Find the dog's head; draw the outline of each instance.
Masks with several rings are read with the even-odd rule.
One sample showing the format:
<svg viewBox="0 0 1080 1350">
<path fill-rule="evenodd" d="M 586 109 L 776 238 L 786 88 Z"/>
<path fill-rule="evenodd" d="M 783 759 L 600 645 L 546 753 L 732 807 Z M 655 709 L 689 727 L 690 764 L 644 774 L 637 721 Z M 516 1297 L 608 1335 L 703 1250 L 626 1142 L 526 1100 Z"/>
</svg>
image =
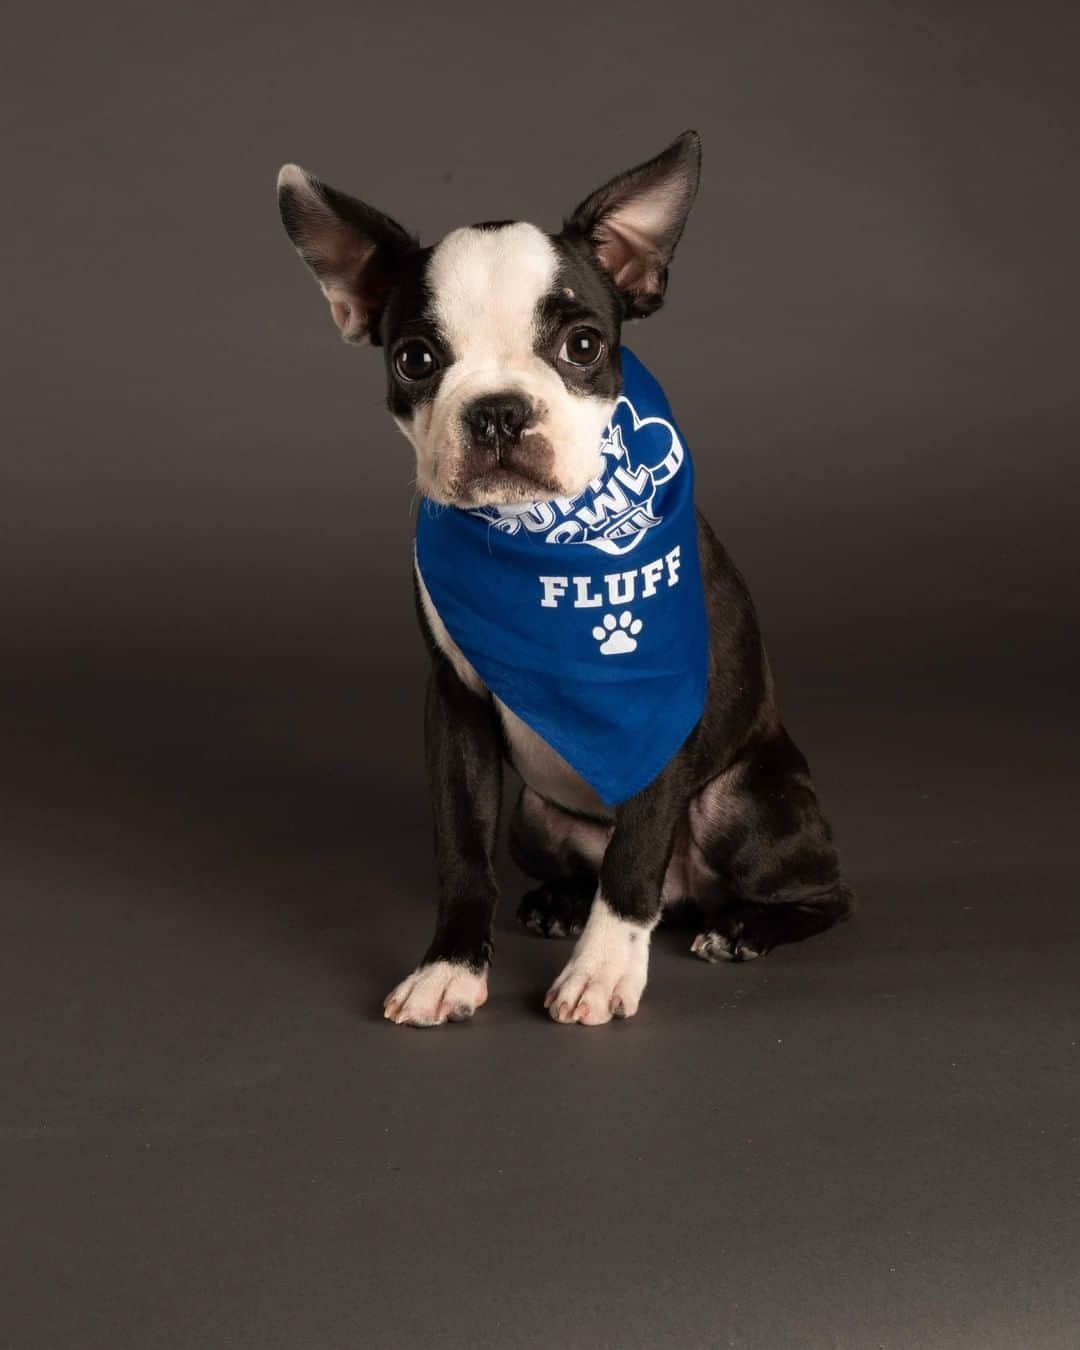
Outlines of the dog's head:
<svg viewBox="0 0 1080 1350">
<path fill-rule="evenodd" d="M 454 230 L 433 247 L 424 247 L 393 219 L 321 182 L 293 164 L 279 173 L 279 204 L 286 231 L 319 282 L 343 339 L 385 348 L 389 409 L 416 451 L 418 488 L 431 499 L 463 508 L 576 496 L 601 469 L 600 439 L 620 390 L 619 339 L 623 320 L 652 314 L 664 300 L 668 268 L 696 193 L 700 159 L 698 136 L 688 131 L 657 157 L 608 182 L 579 205 L 556 235 L 524 222 L 492 222 Z"/>
</svg>

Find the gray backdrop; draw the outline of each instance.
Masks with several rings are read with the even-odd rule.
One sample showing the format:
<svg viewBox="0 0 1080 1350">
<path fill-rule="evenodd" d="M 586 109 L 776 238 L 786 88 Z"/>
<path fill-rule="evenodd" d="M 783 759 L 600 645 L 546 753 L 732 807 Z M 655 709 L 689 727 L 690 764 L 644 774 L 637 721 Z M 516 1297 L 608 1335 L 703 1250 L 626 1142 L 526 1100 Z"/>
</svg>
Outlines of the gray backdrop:
<svg viewBox="0 0 1080 1350">
<path fill-rule="evenodd" d="M 0 1125 L 11 1346 L 829 1346 L 1067 1347 L 1077 1323 L 1075 773 L 1077 432 L 1078 18 L 1075 6 L 878 3 L 412 5 L 76 5 L 10 9 L 2 48 L 5 154 L 1 611 L 5 652 Z M 473 1026 L 420 1035 L 384 1026 L 377 1007 L 426 943 L 432 882 L 419 727 L 424 665 L 410 607 L 411 453 L 383 411 L 381 356 L 345 347 L 277 222 L 272 181 L 292 158 L 433 239 L 455 223 L 518 215 L 552 227 L 581 196 L 690 126 L 704 135 L 704 185 L 674 267 L 668 308 L 627 336 L 664 382 L 697 457 L 701 502 L 752 584 L 791 728 L 810 756 L 865 909 L 844 931 L 747 967 L 709 970 L 685 956 L 689 934 L 661 936 L 638 1020 L 594 1033 L 550 1027 L 536 1009 L 567 951 L 516 932 L 511 911 L 522 882 L 508 865 L 492 1000 Z"/>
</svg>

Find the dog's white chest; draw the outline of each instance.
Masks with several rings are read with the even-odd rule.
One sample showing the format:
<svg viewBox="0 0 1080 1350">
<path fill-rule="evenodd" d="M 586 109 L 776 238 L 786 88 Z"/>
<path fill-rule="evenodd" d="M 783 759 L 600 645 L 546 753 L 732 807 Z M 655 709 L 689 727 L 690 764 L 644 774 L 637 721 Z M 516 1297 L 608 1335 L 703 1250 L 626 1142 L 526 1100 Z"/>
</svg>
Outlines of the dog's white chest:
<svg viewBox="0 0 1080 1350">
<path fill-rule="evenodd" d="M 575 812 L 610 820 L 612 813 L 589 784 L 572 768 L 568 762 L 497 697 L 495 701 L 505 733 L 511 761 L 527 784 L 546 799 Z"/>
<path fill-rule="evenodd" d="M 510 760 L 525 782 L 543 797 L 569 810 L 603 819 L 611 819 L 612 813 L 595 791 L 571 766 L 568 762 L 506 705 L 492 694 L 448 632 L 417 568 L 416 574 L 421 603 L 436 643 L 451 663 L 462 682 L 476 694 L 493 699 L 504 731 Z"/>
</svg>

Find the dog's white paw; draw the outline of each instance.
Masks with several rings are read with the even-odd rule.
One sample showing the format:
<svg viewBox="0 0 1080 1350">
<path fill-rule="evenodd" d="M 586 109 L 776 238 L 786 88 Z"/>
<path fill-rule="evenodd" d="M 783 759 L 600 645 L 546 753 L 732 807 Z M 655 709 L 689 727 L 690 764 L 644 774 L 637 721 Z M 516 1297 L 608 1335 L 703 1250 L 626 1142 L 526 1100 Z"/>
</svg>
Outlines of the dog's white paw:
<svg viewBox="0 0 1080 1350">
<path fill-rule="evenodd" d="M 631 1017 L 637 1012 L 646 983 L 651 929 L 616 916 L 601 898 L 596 897 L 588 921 L 571 958 L 546 995 L 545 1005 L 556 1022 L 598 1025 L 610 1021 L 612 1017 Z"/>
<path fill-rule="evenodd" d="M 416 969 L 390 993 L 384 1003 L 384 1017 L 399 1025 L 427 1027 L 468 1019 L 488 999 L 486 972 L 478 973 L 463 965 L 445 961 L 439 961 Z"/>
</svg>

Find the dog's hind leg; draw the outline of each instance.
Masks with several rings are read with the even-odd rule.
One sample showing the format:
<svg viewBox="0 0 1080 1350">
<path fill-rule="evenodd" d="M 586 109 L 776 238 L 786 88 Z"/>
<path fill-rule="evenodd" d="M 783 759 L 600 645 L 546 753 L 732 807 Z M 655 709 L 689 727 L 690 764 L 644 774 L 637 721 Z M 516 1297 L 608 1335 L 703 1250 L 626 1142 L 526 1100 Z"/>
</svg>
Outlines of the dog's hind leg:
<svg viewBox="0 0 1080 1350">
<path fill-rule="evenodd" d="M 526 785 L 518 798 L 510 826 L 510 851 L 519 868 L 542 883 L 522 896 L 517 917 L 532 932 L 544 937 L 564 937 L 581 933 L 596 890 L 597 878 L 612 827 L 602 822 L 575 814 L 555 805 Z"/>
<path fill-rule="evenodd" d="M 841 875 L 830 828 L 820 808 L 804 757 L 782 728 L 766 741 L 750 748 L 733 767 L 705 786 L 690 805 L 690 826 L 697 851 L 727 897 L 692 943 L 692 952 L 707 961 L 742 961 L 761 956 L 780 944 L 804 940 L 849 917 L 855 906 L 855 895 Z"/>
</svg>

